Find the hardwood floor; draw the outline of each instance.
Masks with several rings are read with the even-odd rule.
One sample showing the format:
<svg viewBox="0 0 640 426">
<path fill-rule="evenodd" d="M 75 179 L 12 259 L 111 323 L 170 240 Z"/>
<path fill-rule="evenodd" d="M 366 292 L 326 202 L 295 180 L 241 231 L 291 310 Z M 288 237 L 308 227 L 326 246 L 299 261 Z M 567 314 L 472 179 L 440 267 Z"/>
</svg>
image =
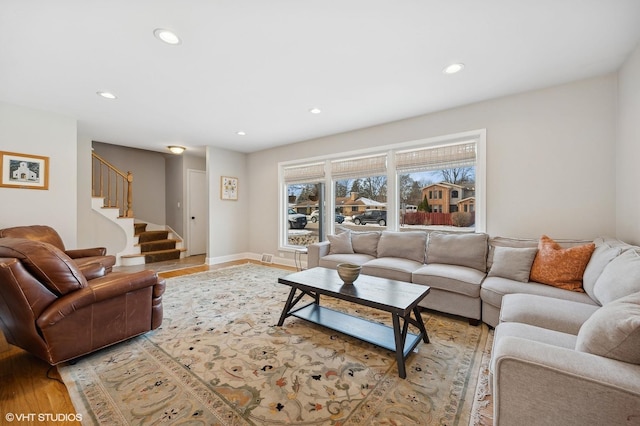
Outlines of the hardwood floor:
<svg viewBox="0 0 640 426">
<path fill-rule="evenodd" d="M 42 361 L 19 348 L 7 344 L 3 337 L 0 333 L 0 424 L 9 424 L 10 416 L 15 415 L 14 422 L 24 424 L 80 424 L 72 422 L 46 422 L 46 416 L 67 415 L 76 413 L 66 388 L 60 379 L 57 369 Z M 171 261 L 172 265 L 168 265 L 164 262 L 138 267 L 117 268 L 121 270 L 150 269 L 157 271 L 158 275 L 166 278 L 217 269 L 237 264 L 252 263 L 260 264 L 260 262 L 249 260 L 245 260 L 216 265 L 209 265 L 203 264 L 204 256 L 200 265 L 197 260 L 191 259 L 181 262 Z M 21 415 L 24 422 L 19 422 Z"/>
</svg>

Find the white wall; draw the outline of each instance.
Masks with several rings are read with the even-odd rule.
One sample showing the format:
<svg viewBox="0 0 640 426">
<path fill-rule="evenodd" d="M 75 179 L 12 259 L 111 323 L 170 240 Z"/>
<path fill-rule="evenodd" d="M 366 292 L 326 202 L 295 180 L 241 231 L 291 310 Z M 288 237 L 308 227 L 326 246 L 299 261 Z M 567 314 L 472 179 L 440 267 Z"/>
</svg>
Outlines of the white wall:
<svg viewBox="0 0 640 426">
<path fill-rule="evenodd" d="M 616 237 L 637 245 L 640 245 L 640 190 L 638 186 L 640 179 L 640 169 L 639 164 L 640 154 L 640 46 L 639 44 L 619 72 L 619 92 L 618 107 L 619 111 L 616 168 Z"/>
<path fill-rule="evenodd" d="M 133 172 L 133 211 L 135 220 L 154 224 L 161 225 L 166 224 L 165 207 L 165 155 L 162 153 L 97 142 L 93 142 L 93 147 L 95 152 L 116 167 L 125 173 Z"/>
<path fill-rule="evenodd" d="M 556 238 L 593 238 L 600 235 L 614 235 L 615 178 L 614 163 L 616 108 L 616 74 L 604 76 L 555 87 L 497 99 L 360 130 L 321 138 L 254 153 L 248 155 L 249 183 L 252 212 L 250 216 L 250 251 L 256 253 L 277 253 L 278 212 L 277 163 L 281 161 L 299 159 L 486 128 L 487 136 L 487 232 L 492 235 L 536 238 L 543 234 Z"/>
<path fill-rule="evenodd" d="M 251 173 L 247 169 L 246 154 L 207 146 L 206 166 L 209 189 L 209 232 L 207 246 L 207 263 L 218 263 L 225 261 L 245 258 L 249 248 L 249 214 L 262 216 L 262 208 L 251 198 L 254 190 L 250 190 L 254 179 L 249 179 Z M 222 200 L 220 196 L 220 182 L 221 176 L 237 177 L 239 181 L 238 201 Z M 263 187 L 272 187 L 278 179 L 259 183 Z M 272 226 L 265 222 L 267 227 Z"/>
<path fill-rule="evenodd" d="M 0 102 L 0 150 L 49 157 L 49 190 L 5 188 L 0 186 L 0 198 L 2 202 L 0 213 L 0 228 L 15 226 L 40 224 L 52 226 L 59 233 L 68 249 L 77 248 L 77 229 L 76 225 L 77 209 L 77 131 L 76 120 L 67 116 L 8 104 Z"/>
</svg>

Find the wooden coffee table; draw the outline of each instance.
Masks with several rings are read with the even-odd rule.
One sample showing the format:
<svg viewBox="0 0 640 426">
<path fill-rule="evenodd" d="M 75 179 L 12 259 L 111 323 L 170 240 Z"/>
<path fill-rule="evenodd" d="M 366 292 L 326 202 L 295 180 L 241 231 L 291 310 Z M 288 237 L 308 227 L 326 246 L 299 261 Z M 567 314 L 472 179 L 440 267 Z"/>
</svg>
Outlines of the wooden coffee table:
<svg viewBox="0 0 640 426">
<path fill-rule="evenodd" d="M 279 283 L 291 286 L 291 290 L 277 325 L 281 327 L 287 317 L 294 316 L 326 327 L 395 352 L 400 378 L 406 378 L 405 360 L 421 340 L 429 344 L 429 338 L 417 305 L 430 291 L 431 287 L 365 275 L 360 275 L 352 285 L 345 285 L 339 277 L 336 270 L 318 267 L 307 270 L 294 273 L 278 279 Z M 393 327 L 388 326 L 320 306 L 320 294 L 388 312 L 392 315 Z M 306 295 L 310 296 L 315 300 L 294 310 L 294 306 Z M 418 328 L 419 334 L 408 333 L 409 323 Z"/>
</svg>

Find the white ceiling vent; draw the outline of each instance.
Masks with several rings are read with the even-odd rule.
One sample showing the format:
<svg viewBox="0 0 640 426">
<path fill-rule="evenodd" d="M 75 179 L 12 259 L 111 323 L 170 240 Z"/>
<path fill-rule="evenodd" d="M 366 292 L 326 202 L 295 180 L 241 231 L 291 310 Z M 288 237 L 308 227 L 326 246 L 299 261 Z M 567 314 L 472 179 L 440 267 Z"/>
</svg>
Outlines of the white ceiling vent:
<svg viewBox="0 0 640 426">
<path fill-rule="evenodd" d="M 264 263 L 271 264 L 272 262 L 273 256 L 272 254 L 264 253 L 262 255 L 261 262 Z"/>
</svg>

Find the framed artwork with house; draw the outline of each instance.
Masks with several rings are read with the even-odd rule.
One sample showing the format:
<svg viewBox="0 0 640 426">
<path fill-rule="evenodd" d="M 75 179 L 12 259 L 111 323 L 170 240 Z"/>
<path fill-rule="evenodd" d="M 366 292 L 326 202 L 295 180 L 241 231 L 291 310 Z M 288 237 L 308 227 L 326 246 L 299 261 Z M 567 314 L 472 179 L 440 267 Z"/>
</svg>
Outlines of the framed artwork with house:
<svg viewBox="0 0 640 426">
<path fill-rule="evenodd" d="M 0 187 L 18 188 L 25 189 L 37 189 L 48 190 L 49 157 L 28 154 L 0 151 Z"/>
<path fill-rule="evenodd" d="M 221 176 L 221 199 L 226 200 L 238 200 L 238 178 L 235 177 Z"/>
</svg>

